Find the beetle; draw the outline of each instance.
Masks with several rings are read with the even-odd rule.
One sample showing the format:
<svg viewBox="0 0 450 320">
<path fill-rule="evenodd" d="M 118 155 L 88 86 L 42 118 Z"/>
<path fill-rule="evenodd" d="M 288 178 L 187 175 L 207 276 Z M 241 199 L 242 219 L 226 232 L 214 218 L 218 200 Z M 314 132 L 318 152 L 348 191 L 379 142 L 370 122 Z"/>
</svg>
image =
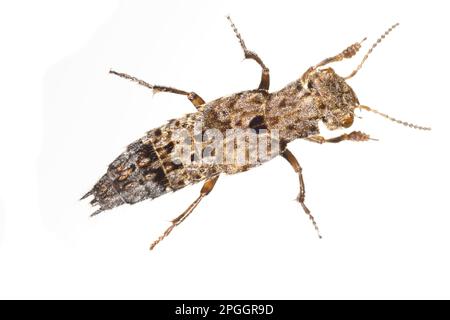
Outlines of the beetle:
<svg viewBox="0 0 450 320">
<path fill-rule="evenodd" d="M 197 110 L 154 129 L 132 143 L 109 166 L 107 171 L 87 194 L 82 199 L 92 195 L 91 204 L 99 206 L 93 215 L 126 203 L 132 204 L 148 199 L 152 199 L 195 183 L 204 181 L 199 196 L 183 213 L 173 220 L 170 226 L 149 248 L 152 249 L 178 225 L 186 219 L 203 199 L 211 192 L 221 174 L 235 174 L 249 170 L 280 155 L 287 160 L 298 175 L 300 190 L 297 199 L 314 226 L 320 238 L 319 229 L 310 211 L 305 204 L 305 187 L 300 164 L 288 147 L 289 142 L 298 139 L 304 139 L 318 143 L 337 143 L 343 141 L 367 141 L 371 139 L 368 134 L 358 131 L 347 133 L 328 139 L 319 135 L 319 122 L 324 123 L 328 130 L 344 129 L 352 126 L 356 109 L 374 112 L 388 119 L 413 128 L 425 130 L 431 129 L 398 120 L 367 106 L 360 104 L 354 91 L 346 81 L 356 75 L 373 50 L 398 24 L 394 24 L 374 43 L 355 70 L 346 77 L 339 76 L 328 64 L 351 58 L 359 51 L 364 40 L 354 43 L 337 55 L 327 58 L 311 67 L 298 78 L 278 91 L 269 93 L 270 79 L 270 72 L 262 60 L 255 52 L 248 50 L 244 41 L 230 17 L 227 16 L 232 28 L 243 50 L 245 59 L 254 60 L 261 68 L 261 80 L 257 89 L 244 91 L 206 102 L 196 93 L 165 86 L 153 85 L 125 73 L 110 70 L 110 73 L 137 83 L 156 92 L 166 92 L 186 96 Z M 271 146 L 272 155 L 249 162 L 240 162 L 236 153 L 235 137 L 225 139 L 225 145 L 231 146 L 231 161 L 192 161 L 198 158 L 199 149 L 203 156 L 212 140 L 205 138 L 211 130 L 224 136 L 229 130 L 252 130 L 260 140 L 272 138 L 275 132 L 278 148 Z M 190 140 L 187 144 L 189 162 L 181 161 L 179 152 L 182 142 L 174 137 L 181 131 L 185 132 Z M 223 152 L 214 152 L 209 149 L 209 158 L 222 159 Z M 247 149 L 247 156 L 255 152 L 257 147 Z M 195 129 L 200 122 L 202 129 Z"/>
</svg>

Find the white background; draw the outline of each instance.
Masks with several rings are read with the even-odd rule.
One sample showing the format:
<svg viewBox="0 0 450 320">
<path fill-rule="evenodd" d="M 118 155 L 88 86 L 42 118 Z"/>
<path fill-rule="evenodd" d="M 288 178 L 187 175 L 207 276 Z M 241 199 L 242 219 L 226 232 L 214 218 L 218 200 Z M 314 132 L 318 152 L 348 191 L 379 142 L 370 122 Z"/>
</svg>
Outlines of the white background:
<svg viewBox="0 0 450 320">
<path fill-rule="evenodd" d="M 370 4 L 364 1 L 260 1 L 256 2 L 170 1 L 5 1 L 0 4 L 1 191 L 0 196 L 0 298 L 9 298 L 450 298 L 450 212 L 448 206 L 448 124 L 449 26 L 445 1 L 377 1 Z M 198 194 L 200 185 L 132 206 L 123 206 L 91 219 L 89 203 L 78 201 L 128 143 L 169 119 L 195 110 L 185 98 L 166 94 L 153 96 L 148 90 L 108 74 L 110 67 L 155 83 L 196 91 L 207 100 L 258 86 L 260 70 L 253 61 L 242 61 L 242 51 L 224 16 L 231 14 L 250 49 L 256 51 L 270 68 L 272 91 L 295 79 L 310 66 L 368 35 L 363 52 L 386 29 L 397 21 L 402 24 L 375 50 L 359 74 L 350 81 L 361 102 L 404 120 L 434 127 L 430 133 L 412 130 L 364 112 L 352 128 L 365 131 L 380 141 L 360 143 L 345 142 L 337 145 L 317 145 L 298 140 L 289 146 L 303 166 L 307 190 L 307 203 L 319 223 L 324 238 L 320 241 L 295 199 L 298 189 L 297 176 L 282 158 L 244 174 L 222 177 L 213 192 L 182 225 L 151 253 L 147 247 Z M 359 63 L 362 53 L 355 58 L 332 66 L 344 76 Z M 341 133 L 323 131 L 327 138 Z"/>
</svg>

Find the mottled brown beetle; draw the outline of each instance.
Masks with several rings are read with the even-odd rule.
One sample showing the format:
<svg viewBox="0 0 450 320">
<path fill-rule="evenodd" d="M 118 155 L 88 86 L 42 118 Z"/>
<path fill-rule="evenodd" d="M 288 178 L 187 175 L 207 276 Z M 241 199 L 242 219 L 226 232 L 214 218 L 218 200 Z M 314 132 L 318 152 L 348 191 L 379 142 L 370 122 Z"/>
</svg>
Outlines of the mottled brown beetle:
<svg viewBox="0 0 450 320">
<path fill-rule="evenodd" d="M 362 41 L 353 44 L 337 55 L 326 59 L 309 69 L 299 78 L 277 92 L 269 93 L 269 70 L 258 55 L 248 49 L 233 22 L 227 17 L 240 43 L 246 59 L 252 59 L 262 67 L 261 81 L 257 89 L 241 92 L 206 103 L 198 94 L 169 87 L 151 85 L 134 77 L 111 70 L 110 73 L 135 82 L 156 92 L 168 92 L 186 96 L 198 111 L 170 121 L 165 125 L 150 131 L 143 137 L 130 144 L 125 151 L 110 164 L 107 172 L 83 198 L 93 195 L 92 205 L 101 206 L 93 215 L 126 203 L 131 204 L 148 199 L 153 199 L 171 191 L 175 191 L 189 185 L 205 180 L 199 196 L 182 214 L 172 221 L 171 226 L 150 246 L 151 250 L 178 225 L 186 219 L 205 196 L 211 192 L 221 173 L 234 174 L 248 170 L 262 162 L 251 165 L 197 163 L 188 167 L 173 161 L 174 152 L 177 142 L 172 139 L 174 130 L 185 128 L 194 137 L 194 124 L 201 121 L 206 129 L 214 128 L 224 132 L 228 129 L 239 128 L 265 129 L 266 134 L 272 130 L 279 131 L 280 153 L 290 164 L 298 175 L 300 186 L 298 201 L 320 235 L 316 222 L 305 204 L 305 189 L 302 174 L 302 169 L 295 157 L 287 147 L 288 143 L 296 139 L 304 139 L 319 143 L 337 143 L 345 140 L 354 141 L 368 141 L 370 135 L 357 131 L 327 139 L 319 135 L 319 121 L 323 122 L 329 130 L 348 128 L 353 124 L 355 109 L 371 111 L 388 119 L 413 128 L 425 130 L 429 129 L 398 120 L 360 104 L 354 92 L 346 81 L 351 78 L 359 71 L 371 52 L 398 24 L 393 25 L 375 42 L 354 71 L 348 77 L 341 77 L 331 68 L 322 68 L 327 64 L 353 57 L 361 47 Z"/>
</svg>

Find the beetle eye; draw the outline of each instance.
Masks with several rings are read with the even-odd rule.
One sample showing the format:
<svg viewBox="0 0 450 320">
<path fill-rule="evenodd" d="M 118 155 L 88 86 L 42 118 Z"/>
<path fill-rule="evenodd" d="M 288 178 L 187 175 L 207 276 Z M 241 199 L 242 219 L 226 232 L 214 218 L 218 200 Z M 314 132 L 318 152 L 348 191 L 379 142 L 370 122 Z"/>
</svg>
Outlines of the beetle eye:
<svg viewBox="0 0 450 320">
<path fill-rule="evenodd" d="M 351 114 L 346 114 L 342 119 L 341 123 L 344 128 L 348 128 L 352 125 L 354 120 L 354 116 Z"/>
</svg>

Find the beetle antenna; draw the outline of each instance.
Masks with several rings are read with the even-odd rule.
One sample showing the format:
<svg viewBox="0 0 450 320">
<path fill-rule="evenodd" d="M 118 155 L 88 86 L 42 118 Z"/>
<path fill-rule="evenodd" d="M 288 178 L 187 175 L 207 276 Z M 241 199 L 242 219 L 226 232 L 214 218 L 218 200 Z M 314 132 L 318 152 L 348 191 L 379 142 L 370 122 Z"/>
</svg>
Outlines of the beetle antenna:
<svg viewBox="0 0 450 320">
<path fill-rule="evenodd" d="M 395 28 L 400 24 L 398 23 L 396 23 L 387 30 L 384 33 L 372 46 L 365 55 L 360 63 L 354 71 L 348 76 L 343 79 L 347 80 L 353 77 L 362 67 L 362 66 L 367 59 L 368 57 L 381 41 Z"/>
<path fill-rule="evenodd" d="M 377 110 L 376 110 L 364 105 L 358 105 L 357 108 L 371 112 L 372 112 L 381 116 L 389 120 L 403 125 L 408 127 L 420 130 L 426 130 L 428 131 L 432 129 L 429 127 L 425 127 L 417 125 L 394 118 L 388 115 Z"/>
</svg>

